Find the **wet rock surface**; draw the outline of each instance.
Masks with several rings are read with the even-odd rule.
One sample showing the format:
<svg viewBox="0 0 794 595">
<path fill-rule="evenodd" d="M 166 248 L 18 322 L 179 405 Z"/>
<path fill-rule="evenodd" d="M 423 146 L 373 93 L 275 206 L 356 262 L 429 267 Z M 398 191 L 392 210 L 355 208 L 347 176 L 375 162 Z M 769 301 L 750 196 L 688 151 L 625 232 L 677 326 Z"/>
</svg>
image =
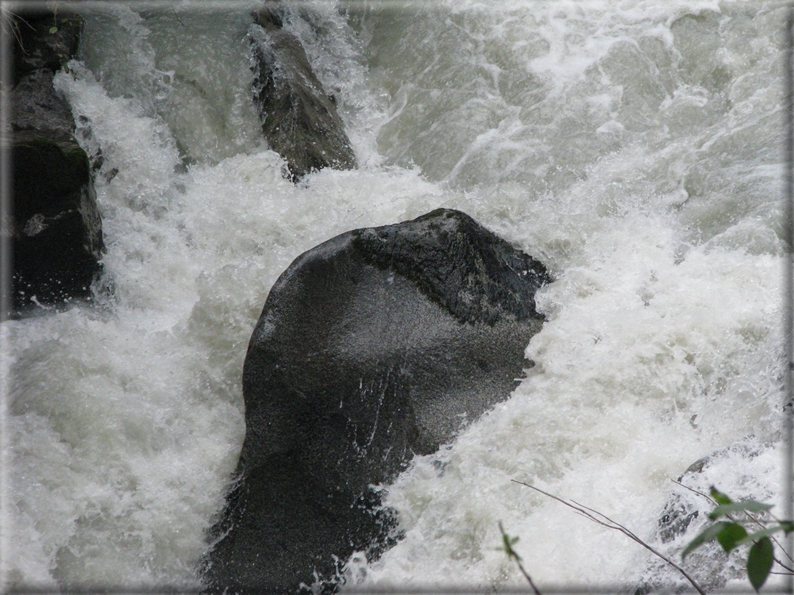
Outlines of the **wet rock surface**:
<svg viewBox="0 0 794 595">
<path fill-rule="evenodd" d="M 88 298 L 91 294 L 91 282 L 100 271 L 99 259 L 103 248 L 101 222 L 86 155 L 75 142 L 57 142 L 40 136 L 34 132 L 14 134 L 13 161 L 14 206 L 13 301 L 14 310 L 19 313 L 37 304 L 46 305 L 62 304 L 74 298 Z"/>
<path fill-rule="evenodd" d="M 313 71 L 301 43 L 295 35 L 282 28 L 282 20 L 275 2 L 254 13 L 254 23 L 249 33 L 254 60 L 254 101 L 259 112 L 264 134 L 271 148 L 286 159 L 289 179 L 296 181 L 308 173 L 328 167 L 335 169 L 352 169 L 356 167 L 356 159 L 333 100 L 325 91 Z"/>
<path fill-rule="evenodd" d="M 438 210 L 412 221 L 384 227 L 352 231 L 332 239 L 300 256 L 274 284 L 250 342 L 242 377 L 246 408 L 246 434 L 237 472 L 238 479 L 220 523 L 212 531 L 216 544 L 206 563 L 206 577 L 212 592 L 249 593 L 292 593 L 319 578 L 328 580 L 353 552 L 364 550 L 374 558 L 393 542 L 391 514 L 379 507 L 379 496 L 370 486 L 390 481 L 417 455 L 430 454 L 452 439 L 466 421 L 474 420 L 496 403 L 508 397 L 529 364 L 523 353 L 531 337 L 540 330 L 543 318 L 535 309 L 535 291 L 550 280 L 543 266 L 458 211 Z M 334 590 L 332 579 L 324 589 Z"/>
<path fill-rule="evenodd" d="M 101 270 L 100 260 L 103 249 L 101 221 L 88 158 L 74 138 L 75 125 L 69 105 L 53 88 L 53 75 L 77 50 L 82 20 L 77 14 L 39 10 L 16 11 L 13 25 L 16 31 L 14 49 L 14 86 L 10 94 L 11 111 L 10 130 L 4 131 L 3 148 L 11 151 L 13 204 L 10 231 L 12 236 L 13 266 L 11 306 L 13 315 L 20 315 L 39 305 L 61 305 L 75 298 L 88 298 L 91 294 L 91 283 Z"/>
</svg>

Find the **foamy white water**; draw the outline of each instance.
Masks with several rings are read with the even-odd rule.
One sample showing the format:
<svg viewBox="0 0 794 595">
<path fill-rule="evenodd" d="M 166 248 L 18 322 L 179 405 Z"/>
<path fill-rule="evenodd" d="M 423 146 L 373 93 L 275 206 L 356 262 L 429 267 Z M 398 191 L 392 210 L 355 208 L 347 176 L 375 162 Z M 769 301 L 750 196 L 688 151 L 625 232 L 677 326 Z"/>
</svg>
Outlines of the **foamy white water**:
<svg viewBox="0 0 794 595">
<path fill-rule="evenodd" d="M 404 539 L 375 563 L 354 558 L 348 573 L 351 585 L 521 585 L 523 578 L 499 547 L 498 521 L 521 539 L 516 546 L 533 578 L 543 585 L 636 585 L 645 580 L 684 584 L 639 547 L 511 480 L 523 481 L 599 510 L 657 545 L 656 522 L 674 491 L 708 511 L 708 504 L 670 482 L 708 453 L 734 447 L 689 486 L 705 491 L 712 482 L 731 495 L 779 502 L 781 476 L 780 410 L 783 399 L 782 272 L 782 2 L 617 1 L 432 3 L 313 3 L 292 9 L 286 25 L 300 37 L 326 89 L 334 93 L 361 166 L 353 172 L 322 171 L 295 186 L 281 178 L 282 161 L 263 142 L 249 95 L 248 4 L 104 5 L 88 10 L 81 57 L 56 82 L 71 104 L 87 150 L 103 156 L 96 186 L 108 249 L 95 303 L 3 324 L 7 498 L 3 518 L 3 579 L 7 587 L 132 586 L 201 586 L 195 569 L 205 547 L 203 534 L 219 510 L 245 432 L 240 377 L 247 342 L 271 284 L 298 254 L 343 231 L 409 219 L 441 206 L 460 208 L 546 264 L 557 279 L 537 296 L 547 324 L 526 348 L 534 366 L 514 394 L 436 454 L 421 458 L 388 489 L 384 502 L 397 510 Z M 721 576 L 702 562 L 710 581 L 747 585 L 734 570 Z M 674 556 L 687 538 L 660 545 Z"/>
</svg>

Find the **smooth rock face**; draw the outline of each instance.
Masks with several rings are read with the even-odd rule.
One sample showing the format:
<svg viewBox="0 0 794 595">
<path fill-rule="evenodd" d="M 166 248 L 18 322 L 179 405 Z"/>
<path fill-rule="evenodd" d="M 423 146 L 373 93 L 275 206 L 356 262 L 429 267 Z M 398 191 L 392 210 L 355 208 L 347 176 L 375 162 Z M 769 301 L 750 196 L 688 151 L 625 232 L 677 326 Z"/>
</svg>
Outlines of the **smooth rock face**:
<svg viewBox="0 0 794 595">
<path fill-rule="evenodd" d="M 54 89 L 52 83 L 55 71 L 76 52 L 82 20 L 77 15 L 61 12 L 55 15 L 48 10 L 22 11 L 15 22 L 19 35 L 15 37 L 14 87 L 10 94 L 11 112 L 11 135 L 3 140 L 5 150 L 11 149 L 13 206 L 11 231 L 13 244 L 12 313 L 19 316 L 34 305 L 59 305 L 76 298 L 90 298 L 92 281 L 101 271 L 100 259 L 103 248 L 101 223 L 88 158 L 74 138 L 74 122 L 69 105 Z M 57 32 L 51 34 L 49 29 L 57 24 Z"/>
<path fill-rule="evenodd" d="M 540 330 L 543 318 L 535 309 L 534 292 L 550 279 L 541 263 L 518 251 L 461 212 L 441 209 L 412 221 L 379 228 L 356 230 L 336 237 L 300 256 L 274 284 L 250 342 L 243 375 L 247 431 L 237 472 L 239 479 L 213 535 L 218 541 L 207 562 L 206 575 L 212 591 L 291 593 L 313 582 L 315 570 L 323 580 L 334 577 L 334 555 L 343 562 L 356 550 L 367 550 L 372 558 L 393 542 L 389 512 L 377 509 L 379 497 L 369 486 L 392 480 L 416 454 L 430 454 L 452 439 L 462 426 L 509 396 L 529 363 L 523 355 L 531 337 Z"/>
<path fill-rule="evenodd" d="M 356 160 L 334 102 L 326 93 L 310 66 L 304 50 L 296 36 L 281 28 L 281 19 L 276 11 L 265 8 L 254 14 L 255 22 L 249 33 L 254 59 L 254 100 L 261 118 L 264 135 L 270 146 L 286 160 L 290 179 L 296 181 L 307 173 L 328 167 L 336 169 L 352 169 L 356 167 Z"/>
</svg>

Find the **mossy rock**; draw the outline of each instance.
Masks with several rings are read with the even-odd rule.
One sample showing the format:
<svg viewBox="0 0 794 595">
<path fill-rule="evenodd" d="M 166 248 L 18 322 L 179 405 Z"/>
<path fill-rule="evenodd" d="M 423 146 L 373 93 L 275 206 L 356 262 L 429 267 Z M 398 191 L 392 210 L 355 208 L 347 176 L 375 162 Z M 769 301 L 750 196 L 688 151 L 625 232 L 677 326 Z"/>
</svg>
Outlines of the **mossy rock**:
<svg viewBox="0 0 794 595">
<path fill-rule="evenodd" d="M 103 245 L 101 223 L 88 156 L 74 138 L 75 123 L 69 103 L 53 88 L 53 76 L 77 51 L 83 20 L 78 14 L 66 10 L 61 3 L 55 12 L 41 3 L 19 4 L 11 10 L 10 25 L 13 29 L 14 85 L 9 96 L 12 108 L 10 116 L 12 172 L 12 221 L 13 239 L 12 316 L 24 315 L 38 305 L 60 306 L 73 300 L 91 298 L 91 283 L 100 274 Z"/>
<path fill-rule="evenodd" d="M 79 209 L 79 199 L 75 199 L 73 195 L 82 187 L 90 182 L 90 165 L 86 152 L 75 143 L 59 142 L 30 133 L 16 133 L 12 151 L 13 173 L 14 213 L 16 221 L 25 221 L 36 213 L 54 210 L 59 211 L 69 207 Z"/>
<path fill-rule="evenodd" d="M 87 155 L 76 143 L 54 141 L 31 132 L 17 132 L 12 149 L 13 233 L 13 306 L 17 314 L 36 304 L 47 305 L 63 304 L 73 299 L 90 297 L 92 280 L 101 272 L 100 258 L 103 248 L 101 224 Z"/>
<path fill-rule="evenodd" d="M 84 21 L 80 15 L 71 11 L 59 10 L 56 14 L 42 3 L 31 3 L 17 3 L 12 10 L 11 26 L 14 30 L 14 44 L 13 48 L 14 66 L 14 85 L 18 83 L 25 74 L 38 69 L 46 69 L 54 72 L 62 68 L 64 64 L 76 54 Z"/>
</svg>

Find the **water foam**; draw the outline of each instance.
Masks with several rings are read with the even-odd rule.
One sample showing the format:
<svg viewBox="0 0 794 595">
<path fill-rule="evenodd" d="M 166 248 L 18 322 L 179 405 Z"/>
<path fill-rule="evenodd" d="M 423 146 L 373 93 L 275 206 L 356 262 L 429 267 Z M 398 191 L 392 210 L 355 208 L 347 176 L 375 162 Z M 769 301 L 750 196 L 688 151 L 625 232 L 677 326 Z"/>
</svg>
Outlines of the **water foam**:
<svg viewBox="0 0 794 595">
<path fill-rule="evenodd" d="M 208 38 L 212 16 L 190 14 L 188 5 L 150 12 L 124 6 L 89 16 L 83 57 L 55 80 L 70 102 L 86 150 L 103 159 L 96 182 L 107 242 L 105 276 L 94 303 L 3 324 L 7 391 L 8 499 L 5 526 L 5 584 L 56 589 L 60 586 L 196 586 L 204 532 L 220 509 L 244 432 L 240 372 L 247 342 L 270 286 L 296 256 L 320 242 L 350 229 L 410 219 L 439 206 L 461 208 L 546 264 L 558 279 L 538 296 L 548 322 L 526 349 L 535 365 L 513 395 L 435 455 L 422 458 L 389 488 L 385 503 L 397 509 L 405 539 L 376 562 L 353 561 L 351 584 L 521 584 L 521 576 L 498 547 L 498 520 L 515 536 L 528 569 L 544 584 L 636 584 L 644 580 L 679 580 L 618 536 L 580 519 L 512 480 L 524 481 L 601 510 L 652 541 L 663 504 L 677 488 L 670 482 L 701 456 L 740 443 L 761 453 L 751 460 L 736 453 L 705 479 L 740 497 L 779 498 L 776 435 L 782 387 L 780 161 L 777 151 L 780 96 L 778 29 L 779 5 L 680 1 L 676 2 L 521 3 L 436 5 L 433 13 L 381 3 L 348 10 L 349 22 L 330 3 L 312 3 L 312 18 L 293 11 L 286 25 L 299 35 L 324 84 L 334 91 L 361 165 L 357 171 L 314 173 L 297 187 L 281 178 L 282 160 L 262 144 L 248 99 L 247 6 L 219 21 L 217 38 Z M 208 46 L 199 62 L 184 29 Z M 111 51 L 124 38 L 126 53 Z"/>
</svg>

